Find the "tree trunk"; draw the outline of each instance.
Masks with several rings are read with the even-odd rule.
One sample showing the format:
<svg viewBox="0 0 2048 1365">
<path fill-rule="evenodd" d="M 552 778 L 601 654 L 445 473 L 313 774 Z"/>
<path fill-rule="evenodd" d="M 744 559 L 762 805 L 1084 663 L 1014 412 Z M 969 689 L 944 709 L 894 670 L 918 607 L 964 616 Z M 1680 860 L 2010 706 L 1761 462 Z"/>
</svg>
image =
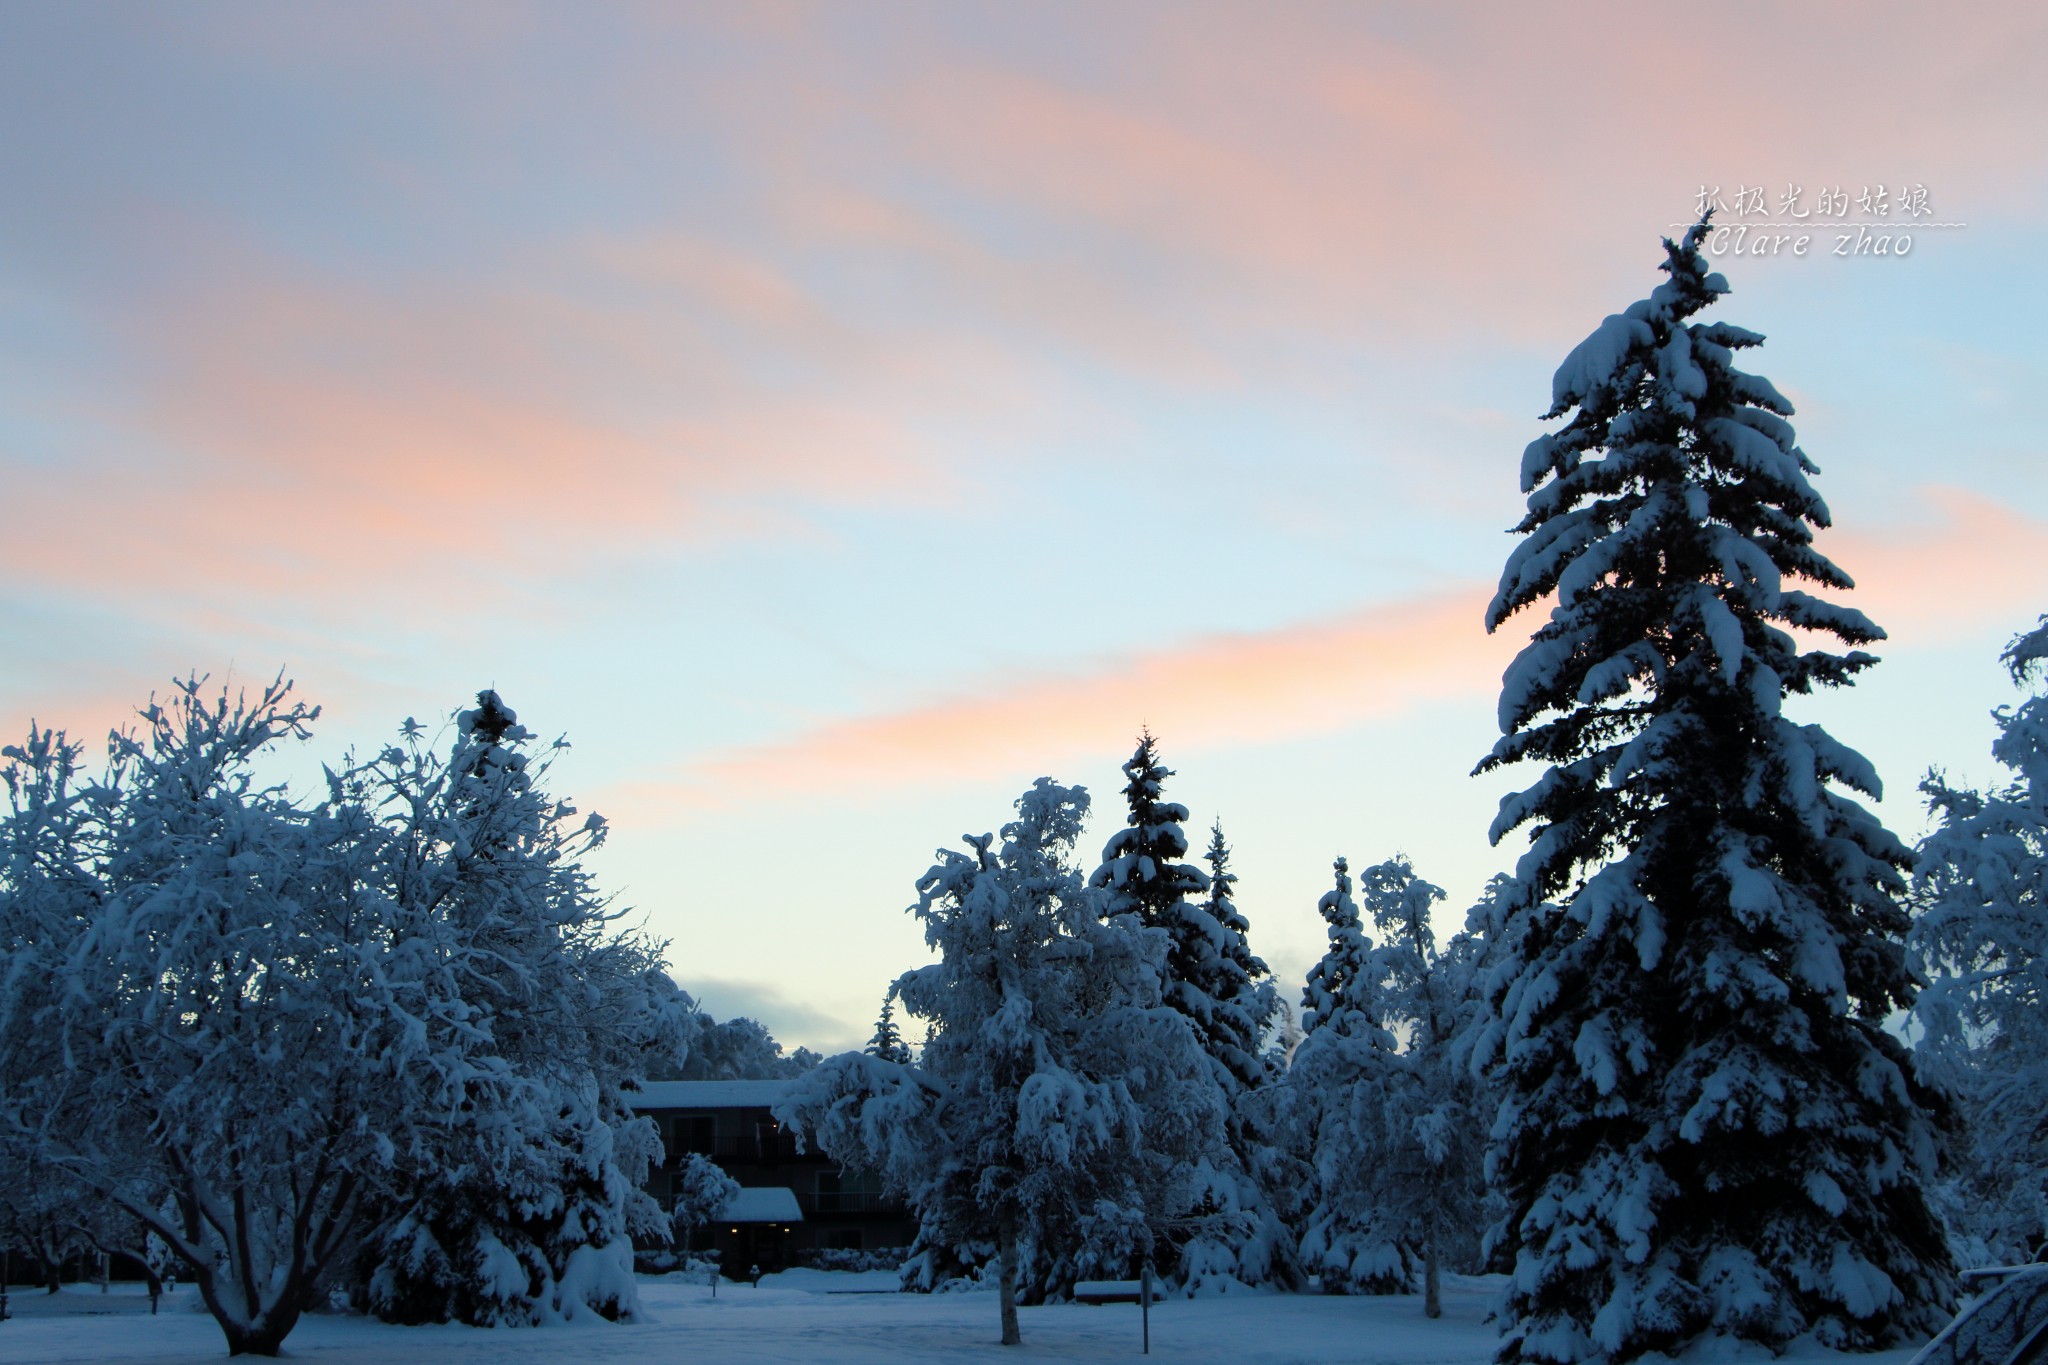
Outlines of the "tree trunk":
<svg viewBox="0 0 2048 1365">
<path fill-rule="evenodd" d="M 1440 1318 L 1442 1312 L 1440 1293 L 1440 1264 L 1436 1220 L 1431 1217 L 1425 1235 L 1425 1263 L 1424 1270 L 1425 1316 L 1430 1319 Z"/>
<path fill-rule="evenodd" d="M 245 1320 L 222 1301 L 221 1287 L 214 1274 L 195 1268 L 195 1281 L 205 1303 L 223 1332 L 230 1356 L 242 1355 L 277 1356 L 285 1339 L 295 1326 L 302 1311 L 302 1298 L 294 1281 L 267 1309 L 257 1309 Z"/>
<path fill-rule="evenodd" d="M 1005 1218 L 1000 1230 L 999 1298 L 1002 1334 L 1001 1345 L 1021 1345 L 1021 1336 L 1018 1323 L 1016 1296 L 1017 1238 L 1014 1223 Z"/>
<path fill-rule="evenodd" d="M 299 1313 L 296 1307 L 288 1308 L 280 1304 L 275 1314 L 260 1315 L 254 1323 L 244 1324 L 222 1320 L 220 1324 L 227 1341 L 229 1356 L 244 1354 L 275 1357 L 280 1353 L 282 1343 L 295 1324 Z"/>
</svg>

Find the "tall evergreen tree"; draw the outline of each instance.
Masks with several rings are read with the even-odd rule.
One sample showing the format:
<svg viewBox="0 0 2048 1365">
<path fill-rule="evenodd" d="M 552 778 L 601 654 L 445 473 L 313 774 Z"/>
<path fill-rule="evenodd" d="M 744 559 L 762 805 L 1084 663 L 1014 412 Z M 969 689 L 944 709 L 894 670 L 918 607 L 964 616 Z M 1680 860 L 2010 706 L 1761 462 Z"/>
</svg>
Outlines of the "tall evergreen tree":
<svg viewBox="0 0 2048 1365">
<path fill-rule="evenodd" d="M 1206 1049 L 1242 1089 L 1264 1084 L 1269 1070 L 1259 1051 L 1262 1034 L 1278 1008 L 1267 965 L 1248 946 L 1249 922 L 1237 908 L 1231 894 L 1239 878 L 1228 870 L 1230 852 L 1219 821 L 1212 825 L 1210 842 L 1203 856 L 1209 867 L 1206 898 L 1184 925 L 1196 939 L 1182 955 L 1188 967 L 1179 1002 L 1199 1029 Z"/>
<path fill-rule="evenodd" d="M 1142 927 L 1164 933 L 1167 947 L 1161 981 L 1162 1001 L 1185 1018 L 1204 1049 L 1219 1099 L 1233 1116 L 1244 1114 L 1243 1096 L 1264 1077 L 1256 1042 L 1273 1007 L 1271 991 L 1255 980 L 1266 971 L 1243 937 L 1247 924 L 1228 899 L 1229 881 L 1219 893 L 1199 869 L 1187 863 L 1186 807 L 1163 799 L 1164 783 L 1175 774 L 1159 758 L 1155 738 L 1146 730 L 1124 770 L 1128 823 L 1109 839 L 1091 881 L 1105 918 L 1128 917 Z M 1181 1287 L 1193 1293 L 1271 1279 L 1294 1280 L 1277 1217 L 1253 1173 L 1255 1134 L 1235 1123 L 1229 1151 L 1204 1174 L 1198 1203 L 1188 1209 L 1168 1211 L 1168 1225 L 1156 1230 L 1172 1252 Z M 1212 853 L 1220 849 L 1220 830 L 1212 841 Z"/>
<path fill-rule="evenodd" d="M 1168 996 L 1194 1024 L 1229 1108 L 1228 1139 L 1234 1166 L 1215 1201 L 1232 1215 L 1206 1240 L 1183 1247 L 1181 1270 L 1189 1289 L 1226 1288 L 1230 1282 L 1298 1287 L 1304 1282 L 1285 1210 L 1296 1199 L 1297 1171 L 1279 1150 L 1274 1108 L 1259 1097 L 1278 1073 L 1260 1048 L 1262 1036 L 1281 1006 L 1266 964 L 1248 947 L 1249 922 L 1231 899 L 1238 877 L 1229 870 L 1230 850 L 1217 821 L 1203 859 L 1209 865 L 1207 895 L 1182 925 L 1203 939 L 1183 955 L 1190 977 Z"/>
<path fill-rule="evenodd" d="M 1441 1267 L 1475 1262 L 1484 1192 L 1482 1152 L 1490 1113 L 1480 1116 L 1481 1090 L 1465 1065 L 1462 1041 L 1476 1012 L 1471 986 L 1478 940 L 1461 934 L 1439 949 L 1431 922 L 1431 909 L 1446 893 L 1416 875 L 1407 857 L 1398 855 L 1361 873 L 1361 890 L 1381 939 L 1370 960 L 1385 1025 L 1404 1034 L 1406 1042 L 1382 1092 L 1378 1203 L 1383 1217 L 1405 1240 L 1422 1269 L 1426 1317 L 1441 1316 Z"/>
<path fill-rule="evenodd" d="M 1350 1030 L 1368 1036 L 1380 1031 L 1380 1022 L 1369 998 L 1371 940 L 1363 931 L 1361 917 L 1353 895 L 1348 860 L 1340 856 L 1333 864 L 1334 884 L 1318 901 L 1318 910 L 1327 925 L 1328 946 L 1325 954 L 1311 969 L 1304 988 L 1301 1028 L 1307 1037 L 1347 1015 L 1354 1016 Z"/>
<path fill-rule="evenodd" d="M 1190 847 L 1182 827 L 1190 814 L 1185 806 L 1162 799 L 1164 782 L 1175 774 L 1160 761 L 1154 736 L 1145 730 L 1131 759 L 1123 765 L 1129 820 L 1104 846 L 1101 862 L 1090 877 L 1090 885 L 1107 892 L 1101 907 L 1104 917 L 1132 913 L 1145 928 L 1165 928 L 1173 938 L 1168 973 L 1173 981 L 1189 980 L 1190 953 L 1196 952 L 1190 932 L 1189 899 L 1207 891 L 1207 879 L 1198 869 L 1184 862 Z"/>
<path fill-rule="evenodd" d="M 1317 904 L 1328 926 L 1329 945 L 1324 957 L 1311 969 L 1304 994 L 1304 1034 L 1286 1077 L 1284 1106 L 1292 1151 L 1311 1177 L 1312 1192 L 1300 1217 L 1299 1258 L 1327 1293 L 1399 1293 L 1410 1288 L 1415 1262 L 1396 1219 L 1387 1214 L 1384 1184 L 1384 1124 L 1388 1095 L 1398 1064 L 1396 1038 L 1385 1028 L 1372 940 L 1363 930 L 1346 859 L 1334 862 L 1334 885 Z"/>
<path fill-rule="evenodd" d="M 898 992 L 896 984 L 892 983 L 885 996 L 878 1019 L 875 1033 L 864 1050 L 867 1055 L 904 1065 L 910 1064 L 913 1060 L 912 1050 L 902 1037 L 893 1017 Z"/>
<path fill-rule="evenodd" d="M 534 737 L 493 689 L 456 714 L 453 752 L 438 754 L 409 721 L 397 745 L 331 779 L 330 804 L 370 803 L 408 817 L 388 838 L 364 844 L 354 876 L 420 925 L 397 941 L 461 980 L 467 1006 L 422 1024 L 429 1037 L 475 1035 L 491 1041 L 496 1069 L 526 1082 L 487 1111 L 482 1066 L 458 1110 L 489 1117 L 467 1146 L 440 1154 L 378 1209 L 389 1220 L 361 1247 L 357 1299 L 382 1317 L 405 1322 L 460 1320 L 482 1325 L 539 1324 L 591 1311 L 612 1319 L 636 1316 L 631 1238 L 666 1238 L 670 1222 L 640 1186 L 661 1145 L 650 1120 L 633 1114 L 626 1086 L 647 1056 L 678 1051 L 690 1025 L 690 1003 L 662 970 L 652 944 L 612 927 L 617 917 L 581 859 L 604 842 L 606 821 L 546 792 L 543 784 L 565 739 L 532 753 Z"/>
<path fill-rule="evenodd" d="M 2048 782 L 2048 694 L 2036 693 L 2017 708 L 1997 710 L 1993 755 L 2012 775 L 1987 793 L 1956 787 L 1934 772 L 1921 786 L 1939 823 L 1921 846 L 1915 888 L 1918 916 L 1909 941 L 1930 982 L 1916 1006 L 1921 1055 L 1961 1101 L 1967 1137 L 1949 1211 L 1976 1254 L 2000 1259 L 2029 1260 L 2048 1233 L 2048 1023 Z M 2034 683 L 2048 662 L 2048 616 L 2038 626 L 2013 640 L 2002 656 L 2016 687 Z"/>
<path fill-rule="evenodd" d="M 1929 1094 L 1881 1019 L 1913 1001 L 1900 901 L 1909 851 L 1838 786 L 1875 796 L 1879 779 L 1862 756 L 1783 713 L 1783 698 L 1850 682 L 1872 655 L 1801 648 L 1787 627 L 1854 646 L 1884 638 L 1866 617 L 1793 588 L 1792 580 L 1843 590 L 1852 582 L 1811 543 L 1828 519 L 1780 392 L 1733 361 L 1763 338 L 1731 324 L 1688 321 L 1728 289 L 1700 255 L 1705 221 L 1666 247 L 1668 280 L 1581 342 L 1556 373 L 1549 417 L 1572 420 L 1529 444 L 1521 465 L 1528 506 L 1486 627 L 1555 596 L 1548 618 L 1505 674 L 1498 715 L 1503 735 L 1479 771 L 1531 759 L 1551 765 L 1533 787 L 1504 799 L 1491 837 L 1531 824 L 1532 844 L 1517 866 L 1527 916 L 1519 960 L 1497 978 L 1505 1094 L 1492 1161 L 1511 1205 L 1504 1238 L 1512 1255 L 1504 1360 L 1624 1360 L 1712 1332 L 1777 1345 L 1803 1334 L 1855 1350 L 1887 1346 L 1939 1326 L 1955 1293 L 1947 1250 L 1922 1190 L 1936 1155 Z"/>
</svg>

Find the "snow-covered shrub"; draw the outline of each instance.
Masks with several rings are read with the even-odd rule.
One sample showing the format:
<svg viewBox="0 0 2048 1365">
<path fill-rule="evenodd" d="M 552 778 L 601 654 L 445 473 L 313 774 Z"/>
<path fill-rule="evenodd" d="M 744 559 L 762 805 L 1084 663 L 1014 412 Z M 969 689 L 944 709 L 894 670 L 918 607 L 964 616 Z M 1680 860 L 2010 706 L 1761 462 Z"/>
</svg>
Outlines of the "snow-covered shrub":
<svg viewBox="0 0 2048 1365">
<path fill-rule="evenodd" d="M 848 1248 L 812 1248 L 796 1252 L 795 1263 L 801 1267 L 836 1272 L 899 1271 L 909 1258 L 909 1248 L 901 1246 L 868 1249 Z"/>
</svg>

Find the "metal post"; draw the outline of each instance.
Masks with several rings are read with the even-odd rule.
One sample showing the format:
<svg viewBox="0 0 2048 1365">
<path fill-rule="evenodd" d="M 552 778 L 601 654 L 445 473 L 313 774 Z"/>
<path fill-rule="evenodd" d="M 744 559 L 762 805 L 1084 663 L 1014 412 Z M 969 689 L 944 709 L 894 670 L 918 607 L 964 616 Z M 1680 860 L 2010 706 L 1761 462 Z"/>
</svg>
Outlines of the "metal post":
<svg viewBox="0 0 2048 1365">
<path fill-rule="evenodd" d="M 1149 1356 L 1149 1308 L 1151 1300 L 1152 1276 L 1152 1268 L 1149 1259 L 1143 1266 L 1141 1280 L 1142 1353 Z"/>
<path fill-rule="evenodd" d="M 7 1304 L 7 1287 L 11 1272 L 10 1253 L 4 1249 L 0 1249 L 0 1322 L 4 1322 L 9 1316 Z"/>
</svg>

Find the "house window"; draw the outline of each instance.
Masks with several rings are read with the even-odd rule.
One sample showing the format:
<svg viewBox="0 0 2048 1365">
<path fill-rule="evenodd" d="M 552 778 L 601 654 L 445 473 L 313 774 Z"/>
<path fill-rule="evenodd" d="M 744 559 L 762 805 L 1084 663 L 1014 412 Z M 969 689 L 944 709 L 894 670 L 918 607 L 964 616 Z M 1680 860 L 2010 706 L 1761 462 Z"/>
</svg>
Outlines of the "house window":
<svg viewBox="0 0 2048 1365">
<path fill-rule="evenodd" d="M 820 1213 L 855 1213 L 872 1211 L 880 1205 L 881 1193 L 879 1181 L 870 1173 L 859 1171 L 819 1171 L 816 1178 L 817 1206 Z"/>
</svg>

